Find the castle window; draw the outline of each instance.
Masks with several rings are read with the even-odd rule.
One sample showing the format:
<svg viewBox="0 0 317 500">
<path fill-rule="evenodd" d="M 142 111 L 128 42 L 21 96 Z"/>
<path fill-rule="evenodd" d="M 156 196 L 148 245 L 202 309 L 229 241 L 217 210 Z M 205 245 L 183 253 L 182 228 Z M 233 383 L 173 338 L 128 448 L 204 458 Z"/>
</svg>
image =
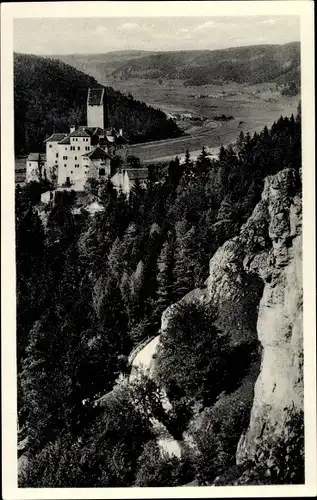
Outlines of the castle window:
<svg viewBox="0 0 317 500">
<path fill-rule="evenodd" d="M 57 159 L 59 154 L 57 153 L 56 153 L 56 157 Z"/>
<path fill-rule="evenodd" d="M 63 160 L 67 160 L 67 156 L 63 156 Z"/>
<path fill-rule="evenodd" d="M 71 174 L 73 174 L 73 171 L 71 171 Z"/>
<path fill-rule="evenodd" d="M 49 144 L 49 148 L 52 148 L 52 144 Z"/>
<path fill-rule="evenodd" d="M 67 149 L 67 147 L 65 147 L 65 152 Z"/>
<path fill-rule="evenodd" d="M 80 146 L 79 145 L 77 149 L 80 150 Z"/>
<path fill-rule="evenodd" d="M 64 167 L 67 167 L 66 163 L 65 165 L 64 163 Z"/>
<path fill-rule="evenodd" d="M 75 168 L 79 168 L 79 164 L 75 164 Z"/>
<path fill-rule="evenodd" d="M 77 156 L 75 156 L 74 159 L 77 160 Z"/>
<path fill-rule="evenodd" d="M 86 151 L 89 151 L 90 149 L 89 145 L 88 147 L 87 145 L 85 148 Z"/>
<path fill-rule="evenodd" d="M 99 176 L 104 176 L 105 174 L 105 169 L 104 168 L 100 168 L 99 171 Z"/>
</svg>

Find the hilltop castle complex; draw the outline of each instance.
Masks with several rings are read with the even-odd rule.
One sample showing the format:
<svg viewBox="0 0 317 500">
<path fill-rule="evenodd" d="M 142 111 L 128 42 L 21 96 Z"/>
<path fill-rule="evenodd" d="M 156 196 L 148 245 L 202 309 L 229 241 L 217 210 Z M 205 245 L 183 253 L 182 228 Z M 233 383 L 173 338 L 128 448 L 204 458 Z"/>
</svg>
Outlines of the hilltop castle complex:
<svg viewBox="0 0 317 500">
<path fill-rule="evenodd" d="M 82 191 L 88 178 L 100 179 L 105 178 L 110 178 L 116 188 L 121 190 L 128 195 L 137 178 L 141 185 L 145 185 L 148 175 L 147 168 L 128 168 L 125 164 L 124 151 L 128 141 L 124 136 L 122 129 L 118 131 L 113 128 L 107 129 L 107 121 L 108 117 L 105 111 L 106 93 L 104 88 L 89 88 L 87 99 L 87 125 L 71 126 L 69 133 L 54 133 L 45 140 L 46 146 L 46 161 L 40 153 L 29 153 L 26 164 L 26 182 L 37 181 L 44 177 L 56 183 L 58 187 L 70 187 L 76 191 Z M 116 155 L 120 157 L 122 166 L 115 167 L 112 161 Z"/>
</svg>

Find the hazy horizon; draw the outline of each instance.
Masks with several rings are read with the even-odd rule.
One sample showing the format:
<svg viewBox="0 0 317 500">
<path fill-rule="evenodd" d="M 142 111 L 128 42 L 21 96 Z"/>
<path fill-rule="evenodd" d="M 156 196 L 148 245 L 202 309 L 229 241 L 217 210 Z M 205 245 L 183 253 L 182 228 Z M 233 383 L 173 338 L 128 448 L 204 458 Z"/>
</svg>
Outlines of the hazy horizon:
<svg viewBox="0 0 317 500">
<path fill-rule="evenodd" d="M 300 40 L 292 40 L 292 41 L 280 44 L 280 43 L 256 43 L 248 45 L 229 46 L 225 46 L 220 49 L 165 49 L 117 49 L 109 50 L 102 52 L 72 52 L 61 54 L 63 53 L 55 53 L 49 54 L 45 53 L 37 54 L 33 52 L 13 51 L 16 53 L 27 55 L 50 56 L 77 56 L 107 54 L 113 53 L 132 52 L 130 53 L 137 52 L 151 53 L 156 52 L 180 52 L 203 51 L 224 50 L 234 48 L 253 46 L 260 45 L 258 46 L 267 45 L 285 45 L 293 43 L 300 43 Z"/>
<path fill-rule="evenodd" d="M 300 29 L 299 16 L 255 16 L 223 17 L 183 17 L 121 18 L 41 18 L 14 19 L 14 51 L 20 53 L 48 56 L 53 55 L 84 55 L 123 51 L 138 51 L 158 52 L 200 50 L 213 50 L 254 45 L 272 45 L 283 44 L 300 41 Z"/>
</svg>

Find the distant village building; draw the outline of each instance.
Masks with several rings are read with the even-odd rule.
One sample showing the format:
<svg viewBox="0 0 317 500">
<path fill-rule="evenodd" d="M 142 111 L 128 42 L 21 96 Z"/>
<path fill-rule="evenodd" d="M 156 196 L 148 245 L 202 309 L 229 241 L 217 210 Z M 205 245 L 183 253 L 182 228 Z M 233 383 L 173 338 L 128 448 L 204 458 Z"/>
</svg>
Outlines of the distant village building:
<svg viewBox="0 0 317 500">
<path fill-rule="evenodd" d="M 115 172 L 110 161 L 116 155 L 122 156 L 128 140 L 124 137 L 122 128 L 118 131 L 112 127 L 107 129 L 107 116 L 105 112 L 105 88 L 89 88 L 87 102 L 87 126 L 71 126 L 69 133 L 54 133 L 45 140 L 46 146 L 46 161 L 45 166 L 39 153 L 31 153 L 27 160 L 27 172 L 26 181 L 39 180 L 44 175 L 50 180 L 56 182 L 58 187 L 70 187 L 77 191 L 82 191 L 88 178 L 102 179 L 111 178 L 116 188 L 122 191 L 128 195 L 137 177 L 143 186 L 148 176 L 147 169 L 127 169 L 118 167 Z M 43 200 L 49 198 L 44 196 Z"/>
<path fill-rule="evenodd" d="M 182 119 L 180 120 L 192 119 L 193 116 L 192 113 L 181 113 L 180 118 Z"/>
</svg>

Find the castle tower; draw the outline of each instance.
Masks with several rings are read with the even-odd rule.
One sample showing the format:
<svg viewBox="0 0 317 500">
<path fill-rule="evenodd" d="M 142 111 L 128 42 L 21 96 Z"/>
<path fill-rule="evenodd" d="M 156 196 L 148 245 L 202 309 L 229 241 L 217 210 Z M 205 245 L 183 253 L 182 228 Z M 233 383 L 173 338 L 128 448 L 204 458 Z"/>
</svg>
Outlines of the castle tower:
<svg viewBox="0 0 317 500">
<path fill-rule="evenodd" d="M 88 92 L 87 103 L 87 127 L 99 127 L 105 129 L 107 125 L 105 108 L 104 104 L 105 100 L 105 88 L 89 88 Z"/>
</svg>

